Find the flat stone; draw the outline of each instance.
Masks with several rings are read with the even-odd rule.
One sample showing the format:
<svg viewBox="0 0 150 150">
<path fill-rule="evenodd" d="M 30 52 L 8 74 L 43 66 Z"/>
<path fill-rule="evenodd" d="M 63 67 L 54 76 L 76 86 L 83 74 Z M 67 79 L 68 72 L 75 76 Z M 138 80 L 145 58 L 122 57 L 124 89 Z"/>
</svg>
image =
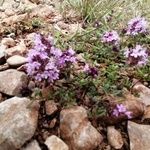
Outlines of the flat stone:
<svg viewBox="0 0 150 150">
<path fill-rule="evenodd" d="M 93 150 L 101 143 L 103 138 L 102 137 L 100 133 L 94 128 L 88 120 L 87 118 L 87 114 L 86 110 L 83 107 L 77 106 L 72 108 L 62 110 L 60 114 L 60 132 L 61 136 L 68 145 L 71 150 L 85 150 L 83 149 L 89 150 Z"/>
<path fill-rule="evenodd" d="M 150 148 L 150 125 L 143 125 L 139 124 L 129 121 L 128 124 L 128 131 L 130 142 L 130 150 L 149 150 Z"/>
<path fill-rule="evenodd" d="M 22 88 L 27 86 L 27 80 L 28 80 L 27 76 L 24 72 L 18 71 L 14 69 L 8 69 L 8 70 L 0 72 L 0 92 L 5 93 L 5 94 L 13 96 L 20 95 L 21 91 Z"/>
<path fill-rule="evenodd" d="M 49 101 L 51 100 L 45 102 L 46 114 L 48 115 L 52 115 L 53 114 L 58 110 L 57 105 L 54 101 Z"/>
<path fill-rule="evenodd" d="M 38 114 L 39 105 L 36 103 L 31 103 L 30 99 L 26 98 L 13 97 L 13 98 L 8 99 L 0 103 L 0 150 L 15 150 L 21 148 L 22 145 L 33 136 L 37 126 Z"/>
<path fill-rule="evenodd" d="M 111 126 L 107 127 L 107 138 L 109 143 L 113 148 L 117 149 L 121 149 L 124 143 L 123 144 L 123 140 L 122 136 L 120 132 L 113 127 L 115 126 Z"/>
<path fill-rule="evenodd" d="M 41 150 L 41 148 L 40 148 L 38 143 L 35 139 L 34 141 L 30 142 L 26 147 L 21 149 L 22 150 Z"/>
<path fill-rule="evenodd" d="M 68 146 L 64 143 L 61 139 L 54 135 L 53 135 L 49 137 L 48 137 L 45 142 L 45 143 L 47 146 L 49 150 L 69 150 Z"/>
<path fill-rule="evenodd" d="M 13 56 L 8 58 L 6 62 L 11 66 L 15 67 L 20 66 L 26 63 L 27 61 L 27 59 L 26 58 L 19 55 L 15 55 Z"/>
</svg>

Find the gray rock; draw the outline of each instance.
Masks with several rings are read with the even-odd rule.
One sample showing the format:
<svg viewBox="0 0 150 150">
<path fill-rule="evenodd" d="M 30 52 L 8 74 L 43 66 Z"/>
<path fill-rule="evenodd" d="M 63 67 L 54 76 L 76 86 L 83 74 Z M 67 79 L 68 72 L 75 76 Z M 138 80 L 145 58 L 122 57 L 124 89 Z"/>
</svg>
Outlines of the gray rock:
<svg viewBox="0 0 150 150">
<path fill-rule="evenodd" d="M 33 136 L 37 126 L 38 114 L 39 105 L 36 103 L 32 103 L 32 106 L 30 99 L 26 98 L 13 97 L 13 98 L 8 99 L 3 102 L 0 103 L 0 150 L 15 150 L 21 148 L 22 145 Z"/>
<path fill-rule="evenodd" d="M 8 70 L 0 72 L 0 92 L 4 93 L 8 95 L 13 95 L 11 96 L 16 95 L 14 96 L 19 95 L 20 95 L 21 90 L 22 88 L 27 86 L 27 75 L 25 73 L 18 71 L 14 69 L 8 69 Z"/>
<path fill-rule="evenodd" d="M 61 136 L 68 145 L 70 149 L 71 150 L 84 150 L 84 149 L 88 150 L 92 150 L 96 148 L 102 141 L 102 139 L 103 139 L 101 135 L 91 124 L 88 120 L 87 118 L 87 114 L 86 110 L 82 107 L 79 107 L 78 106 L 71 108 L 62 110 L 60 114 L 60 132 Z"/>
<path fill-rule="evenodd" d="M 6 62 L 11 66 L 16 67 L 20 66 L 26 63 L 27 61 L 27 59 L 26 58 L 19 55 L 15 55 L 13 56 L 9 58 L 8 58 Z"/>
<path fill-rule="evenodd" d="M 38 143 L 35 139 L 34 141 L 30 142 L 26 147 L 21 149 L 22 150 L 41 150 L 41 148 L 40 148 Z"/>
<path fill-rule="evenodd" d="M 150 125 L 143 125 L 139 124 L 129 121 L 128 124 L 128 131 L 130 142 L 130 150 L 149 150 L 150 148 Z"/>
<path fill-rule="evenodd" d="M 107 138 L 109 143 L 113 148 L 117 149 L 121 149 L 123 145 L 123 139 L 120 132 L 113 127 L 115 126 L 111 126 L 107 127 Z"/>
<path fill-rule="evenodd" d="M 69 150 L 68 146 L 64 143 L 61 139 L 54 135 L 53 135 L 49 137 L 48 137 L 45 142 L 45 143 L 47 146 L 49 150 Z"/>
</svg>

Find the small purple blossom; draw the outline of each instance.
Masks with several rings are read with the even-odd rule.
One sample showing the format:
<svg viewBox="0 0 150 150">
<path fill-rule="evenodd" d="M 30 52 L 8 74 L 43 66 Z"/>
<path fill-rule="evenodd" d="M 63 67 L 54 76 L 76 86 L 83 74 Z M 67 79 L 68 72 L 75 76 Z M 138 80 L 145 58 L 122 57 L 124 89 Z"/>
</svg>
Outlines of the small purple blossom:
<svg viewBox="0 0 150 150">
<path fill-rule="evenodd" d="M 84 73 L 85 72 L 90 76 L 94 77 L 98 76 L 98 70 L 94 67 L 92 67 L 87 64 L 86 63 L 83 69 Z"/>
<path fill-rule="evenodd" d="M 64 67 L 66 67 L 68 63 L 70 64 L 75 62 L 76 58 L 75 56 L 75 52 L 71 49 L 67 50 L 68 51 L 63 52 L 59 49 L 54 46 L 53 38 L 50 36 L 47 38 L 39 34 L 36 34 L 34 43 L 35 42 L 34 46 L 29 52 L 27 56 L 28 63 L 26 64 L 26 68 L 27 74 L 35 79 L 35 80 L 40 81 L 46 80 L 47 82 L 52 83 L 56 80 L 60 79 L 59 78 L 59 75 L 62 68 L 65 69 Z"/>
<path fill-rule="evenodd" d="M 113 110 L 112 115 L 118 117 L 121 115 L 125 115 L 129 118 L 127 119 L 131 119 L 132 118 L 131 114 L 133 113 L 129 111 L 127 111 L 126 107 L 122 104 L 117 104 L 115 108 Z"/>
<path fill-rule="evenodd" d="M 148 61 L 148 54 L 147 49 L 143 47 L 140 45 L 136 45 L 135 48 L 126 48 L 125 52 L 124 53 L 124 54 L 127 59 L 129 64 L 133 65 L 142 66 L 146 65 Z"/>
<path fill-rule="evenodd" d="M 120 39 L 118 33 L 116 31 L 112 30 L 113 31 L 108 31 L 103 34 L 102 39 L 103 44 L 104 43 L 117 45 L 119 43 Z"/>
<path fill-rule="evenodd" d="M 148 24 L 149 23 L 145 20 L 146 19 L 141 17 L 137 17 L 132 19 L 128 22 L 127 32 L 125 33 L 128 35 L 133 35 L 133 36 L 138 34 L 141 33 L 146 33 L 147 32 Z"/>
</svg>

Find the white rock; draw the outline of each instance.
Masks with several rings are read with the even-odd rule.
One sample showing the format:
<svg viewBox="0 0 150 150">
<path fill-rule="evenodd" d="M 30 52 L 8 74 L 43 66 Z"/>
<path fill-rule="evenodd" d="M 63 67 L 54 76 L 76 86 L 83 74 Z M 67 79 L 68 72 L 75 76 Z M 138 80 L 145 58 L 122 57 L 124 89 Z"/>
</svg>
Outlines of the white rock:
<svg viewBox="0 0 150 150">
<path fill-rule="evenodd" d="M 16 45 L 16 41 L 15 43 L 14 39 L 10 38 L 3 38 L 1 42 L 1 44 L 6 46 L 7 47 L 12 47 Z"/>
<path fill-rule="evenodd" d="M 27 86 L 27 75 L 25 73 L 18 71 L 14 69 L 8 69 L 8 70 L 0 72 L 0 92 L 4 93 L 8 95 L 20 95 L 21 90 L 22 88 Z"/>
<path fill-rule="evenodd" d="M 37 126 L 38 115 L 38 111 L 39 107 L 37 103 L 35 103 L 31 105 L 30 106 L 31 102 L 28 98 L 24 98 L 15 97 L 8 99 L 3 102 L 0 103 L 0 150 L 15 150 L 21 148 L 22 145 L 33 136 Z"/>
<path fill-rule="evenodd" d="M 129 121 L 128 124 L 128 131 L 130 142 L 130 150 L 149 150 L 150 148 L 150 125 L 143 125 L 139 124 Z"/>
<path fill-rule="evenodd" d="M 41 150 L 41 148 L 40 148 L 38 143 L 35 139 L 34 141 L 30 142 L 26 147 L 21 149 L 22 150 Z"/>
<path fill-rule="evenodd" d="M 27 61 L 27 59 L 26 58 L 19 55 L 15 55 L 13 56 L 9 58 L 8 58 L 6 62 L 11 66 L 15 66 L 14 67 L 16 66 L 20 66 L 26 63 Z"/>
<path fill-rule="evenodd" d="M 49 137 L 48 137 L 45 142 L 45 143 L 47 146 L 49 150 L 69 150 L 68 146 L 64 143 L 61 139 L 54 135 L 53 135 Z"/>
</svg>

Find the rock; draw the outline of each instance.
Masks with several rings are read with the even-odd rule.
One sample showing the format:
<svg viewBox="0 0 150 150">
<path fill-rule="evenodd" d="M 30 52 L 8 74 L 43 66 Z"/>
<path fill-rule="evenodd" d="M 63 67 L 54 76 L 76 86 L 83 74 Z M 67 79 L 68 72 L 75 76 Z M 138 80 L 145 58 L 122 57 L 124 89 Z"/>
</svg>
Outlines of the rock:
<svg viewBox="0 0 150 150">
<path fill-rule="evenodd" d="M 5 56 L 4 47 L 2 46 L 0 46 L 0 64 L 3 64 L 5 61 Z"/>
<path fill-rule="evenodd" d="M 137 93 L 138 91 L 139 97 L 140 95 L 140 100 L 146 105 L 150 105 L 150 89 L 140 83 L 137 83 L 133 88 Z"/>
<path fill-rule="evenodd" d="M 24 20 L 28 17 L 27 12 L 26 14 L 14 15 L 7 18 L 5 18 L 0 22 L 3 23 L 4 23 L 8 25 L 14 24 L 18 22 L 20 22 Z"/>
<path fill-rule="evenodd" d="M 45 4 L 43 5 L 39 5 L 33 9 L 30 15 L 31 18 L 37 16 L 42 18 L 46 18 L 44 19 L 48 18 L 52 18 L 50 17 L 54 16 L 55 11 L 53 7 Z"/>
<path fill-rule="evenodd" d="M 143 120 L 148 119 L 150 119 L 150 106 L 147 106 L 145 109 L 144 115 L 143 116 Z"/>
<path fill-rule="evenodd" d="M 6 62 L 11 66 L 16 67 L 18 67 L 26 63 L 27 62 L 27 58 L 23 57 L 19 55 L 15 55 L 13 56 L 8 58 Z"/>
<path fill-rule="evenodd" d="M 4 65 L 0 65 L 0 71 L 3 71 L 8 69 L 9 67 L 9 66 L 6 62 Z"/>
<path fill-rule="evenodd" d="M 25 46 L 24 40 L 20 40 L 22 41 L 17 45 L 13 47 L 6 49 L 5 52 L 7 56 L 11 56 L 15 54 L 23 54 L 26 50 L 26 44 Z"/>
<path fill-rule="evenodd" d="M 134 97 L 134 99 L 130 99 L 128 100 L 122 101 L 122 103 L 125 107 L 127 110 L 128 111 L 132 112 L 131 113 L 131 119 L 139 117 L 142 117 L 144 113 L 145 107 L 145 105 L 141 102 L 137 100 L 138 99 Z M 125 115 L 121 115 L 117 117 L 113 115 L 109 115 L 111 116 L 103 116 L 103 118 L 102 118 L 104 122 L 111 125 L 116 124 L 125 120 L 126 120 L 130 119 Z"/>
<path fill-rule="evenodd" d="M 46 114 L 48 115 L 52 115 L 53 114 L 58 110 L 57 105 L 54 101 L 49 101 L 51 100 L 45 102 Z"/>
<path fill-rule="evenodd" d="M 53 120 L 52 119 L 49 125 L 49 128 L 54 128 L 55 124 L 56 124 L 57 120 L 55 117 Z"/>
<path fill-rule="evenodd" d="M 123 145 L 123 139 L 120 132 L 113 127 L 115 126 L 111 126 L 107 127 L 107 138 L 109 143 L 113 148 L 117 149 L 121 149 Z"/>
<path fill-rule="evenodd" d="M 41 150 L 41 148 L 40 148 L 38 143 L 35 139 L 34 141 L 30 142 L 26 147 L 21 149 L 22 150 Z"/>
<path fill-rule="evenodd" d="M 38 114 L 39 105 L 36 103 L 32 103 L 32 106 L 30 99 L 26 98 L 13 97 L 13 98 L 8 99 L 3 102 L 0 103 L 0 150 L 15 150 L 21 148 L 22 145 L 33 136 L 37 126 Z"/>
<path fill-rule="evenodd" d="M 22 88 L 27 86 L 27 75 L 25 73 L 18 71 L 14 69 L 8 69 L 8 70 L 0 72 L 0 92 L 5 93 L 5 94 L 13 96 L 14 95 L 20 95 L 21 90 Z"/>
<path fill-rule="evenodd" d="M 1 44 L 6 46 L 7 47 L 12 47 L 16 45 L 16 41 L 15 43 L 14 39 L 10 38 L 3 38 L 1 42 Z"/>
<path fill-rule="evenodd" d="M 49 150 L 69 150 L 68 146 L 64 143 L 61 139 L 54 135 L 53 135 L 49 137 L 48 137 L 45 142 L 45 143 L 47 146 Z"/>
<path fill-rule="evenodd" d="M 128 124 L 128 131 L 130 142 L 130 150 L 149 150 L 150 148 L 150 133 L 149 135 L 150 131 L 150 125 L 143 125 L 139 124 L 129 121 Z"/>
<path fill-rule="evenodd" d="M 102 141 L 102 137 L 98 131 L 94 128 L 88 120 L 87 118 L 87 114 L 86 110 L 83 107 L 77 106 L 72 108 L 62 110 L 60 114 L 60 132 L 61 136 L 68 145 L 71 150 L 81 150 L 85 149 L 88 150 L 92 150 L 96 148 Z"/>
</svg>

